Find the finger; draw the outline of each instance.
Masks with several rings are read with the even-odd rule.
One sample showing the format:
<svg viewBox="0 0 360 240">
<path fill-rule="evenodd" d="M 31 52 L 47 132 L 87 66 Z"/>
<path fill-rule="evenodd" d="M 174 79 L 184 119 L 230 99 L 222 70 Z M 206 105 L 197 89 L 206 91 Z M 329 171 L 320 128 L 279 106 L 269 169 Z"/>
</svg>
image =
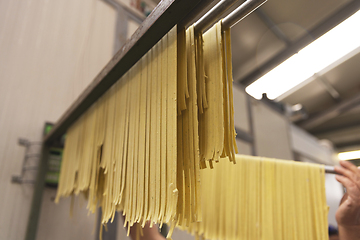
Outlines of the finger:
<svg viewBox="0 0 360 240">
<path fill-rule="evenodd" d="M 344 176 L 338 175 L 335 176 L 335 177 L 337 181 L 341 183 L 349 192 L 351 190 L 349 189 L 357 188 L 357 187 L 354 182 L 353 182 L 348 178 Z"/>
<path fill-rule="evenodd" d="M 341 166 L 336 166 L 335 169 L 336 172 L 345 176 L 349 178 L 360 188 L 360 171 L 356 166 L 351 163 L 347 162 L 348 163 L 342 163 L 345 161 L 342 161 L 340 162 Z"/>
<path fill-rule="evenodd" d="M 335 166 L 334 168 L 335 172 L 341 175 L 345 176 L 353 181 L 355 181 L 356 177 L 356 174 L 355 174 L 351 171 L 347 169 L 340 166 Z"/>
<path fill-rule="evenodd" d="M 340 161 L 341 167 L 342 165 L 345 169 L 346 168 L 352 172 L 353 172 L 354 179 L 357 185 L 360 186 L 360 169 L 355 165 L 351 162 L 349 161 Z"/>
<path fill-rule="evenodd" d="M 349 161 L 339 161 L 340 165 L 345 168 L 355 173 L 359 170 L 358 169 L 354 164 Z"/>
<path fill-rule="evenodd" d="M 334 168 L 335 172 L 341 175 L 343 175 L 349 177 L 353 174 L 351 171 L 341 166 L 335 166 Z"/>
</svg>

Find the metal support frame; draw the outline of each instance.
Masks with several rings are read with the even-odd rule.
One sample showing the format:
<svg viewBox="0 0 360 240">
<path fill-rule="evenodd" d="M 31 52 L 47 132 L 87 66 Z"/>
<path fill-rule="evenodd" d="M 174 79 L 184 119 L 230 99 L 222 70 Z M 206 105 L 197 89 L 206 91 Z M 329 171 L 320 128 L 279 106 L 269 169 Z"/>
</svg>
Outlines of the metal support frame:
<svg viewBox="0 0 360 240">
<path fill-rule="evenodd" d="M 25 237 L 26 240 L 35 240 L 36 238 L 37 231 L 39 218 L 40 218 L 40 213 L 43 195 L 43 193 L 45 185 L 45 180 L 47 168 L 47 163 L 50 147 L 44 143 L 42 145 L 41 156 L 38 168 L 37 178 L 36 179 L 36 183 L 34 186 L 34 190 L 32 200 L 28 222 Z"/>
<path fill-rule="evenodd" d="M 242 20 L 247 16 L 257 9 L 267 1 L 268 0 L 247 0 L 241 5 L 225 17 L 222 22 L 222 26 L 225 28 L 230 28 L 235 25 Z"/>
<path fill-rule="evenodd" d="M 308 32 L 309 33 L 302 37 L 300 39 L 292 43 L 285 49 L 281 51 L 268 61 L 263 64 L 251 72 L 243 78 L 236 80 L 245 86 L 249 85 L 281 63 L 294 54 L 310 43 L 314 40 L 318 38 L 331 29 L 340 23 L 360 9 L 360 0 L 353 0 L 338 11 L 329 17 L 325 19 L 319 24 Z"/>
<path fill-rule="evenodd" d="M 325 89 L 335 101 L 339 102 L 341 99 L 339 92 L 335 89 L 324 75 L 319 75 L 315 74 L 315 79 L 317 79 L 322 85 Z"/>
<path fill-rule="evenodd" d="M 217 19 L 226 11 L 238 1 L 236 0 L 221 0 L 212 8 L 197 21 L 194 25 L 194 29 L 195 33 L 198 33 L 205 30 Z"/>
<path fill-rule="evenodd" d="M 121 213 L 120 215 L 117 211 L 112 222 L 108 222 L 107 225 L 107 231 L 103 230 L 102 233 L 102 240 L 116 240 L 117 236 L 117 227 L 119 219 L 120 218 L 122 218 Z M 100 239 L 100 228 L 103 227 L 104 229 L 104 226 L 101 226 L 102 218 L 102 209 L 100 208 L 99 207 L 97 211 L 96 230 L 95 236 L 96 240 L 99 236 Z"/>
<path fill-rule="evenodd" d="M 325 173 L 332 174 L 337 174 L 335 171 L 335 170 L 334 166 L 330 166 L 326 165 L 324 166 L 325 170 Z"/>
<path fill-rule="evenodd" d="M 39 159 L 41 154 L 39 153 L 30 153 L 31 151 L 31 147 L 35 145 L 40 145 L 43 143 L 39 142 L 31 142 L 28 140 L 23 138 L 19 138 L 18 140 L 18 144 L 25 147 L 25 154 L 23 158 L 22 166 L 20 175 L 13 175 L 11 179 L 11 182 L 21 184 L 25 183 L 27 184 L 31 184 L 35 183 L 35 179 L 26 179 L 25 177 L 25 173 L 30 170 L 37 170 L 37 166 L 28 166 L 27 162 L 28 163 L 30 159 Z"/>
<path fill-rule="evenodd" d="M 225 17 L 222 21 L 222 26 L 225 28 L 230 28 L 242 20 L 247 16 L 264 4 L 268 0 L 247 0 Z M 195 34 L 205 30 L 215 21 L 226 11 L 233 5 L 238 1 L 236 0 L 222 0 L 217 4 L 209 11 L 194 24 L 194 28 Z"/>
<path fill-rule="evenodd" d="M 253 139 L 253 142 L 251 146 L 251 151 L 252 155 L 256 156 L 257 155 L 256 146 L 254 138 L 254 130 L 253 117 L 253 113 L 252 109 L 251 100 L 252 97 L 250 95 L 246 94 L 247 107 L 249 119 L 250 133 Z"/>
</svg>

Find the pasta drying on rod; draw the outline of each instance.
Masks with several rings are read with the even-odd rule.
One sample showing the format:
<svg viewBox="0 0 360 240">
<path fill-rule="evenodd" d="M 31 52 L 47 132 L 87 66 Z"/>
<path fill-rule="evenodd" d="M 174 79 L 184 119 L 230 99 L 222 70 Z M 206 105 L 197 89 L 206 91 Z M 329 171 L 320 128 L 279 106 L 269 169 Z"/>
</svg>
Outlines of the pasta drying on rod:
<svg viewBox="0 0 360 240">
<path fill-rule="evenodd" d="M 322 239 L 325 233 L 326 217 L 323 183 L 323 168 L 316 165 L 304 164 L 243 156 L 236 156 L 237 150 L 235 138 L 231 54 L 230 29 L 223 29 L 220 21 L 204 33 L 195 34 L 193 25 L 186 29 L 173 28 L 126 73 L 68 129 L 56 200 L 81 193 L 87 195 L 89 211 L 94 213 L 99 205 L 102 209 L 101 223 L 105 225 L 114 219 L 115 211 L 122 211 L 125 216 L 124 226 L 130 227 L 137 223 L 143 228 L 148 221 L 152 225 L 172 224 L 168 235 L 170 239 L 175 225 L 205 239 L 262 239 L 265 235 L 272 239 L 292 239 L 296 233 L 299 239 Z"/>
<path fill-rule="evenodd" d="M 236 135 L 234 127 L 234 113 L 232 90 L 233 81 L 232 77 L 231 56 L 230 29 L 223 31 L 221 21 L 219 21 L 202 36 L 204 37 L 198 37 L 198 41 L 197 46 L 200 46 L 198 52 L 199 59 L 198 62 L 198 72 L 204 71 L 205 79 L 205 85 L 199 76 L 199 91 L 201 110 L 203 113 L 199 115 L 199 133 L 200 143 L 201 167 L 205 169 L 207 161 L 212 169 L 213 161 L 218 162 L 220 158 L 228 157 L 230 161 L 235 163 L 234 155 L 238 152 L 235 140 Z M 200 49 L 203 42 L 203 50 Z"/>
<path fill-rule="evenodd" d="M 176 26 L 166 35 L 146 54 L 81 117 L 68 129 L 60 178 L 56 201 L 57 203 L 60 197 L 64 197 L 82 192 L 88 196 L 88 209 L 92 212 L 96 211 L 97 205 L 102 208 L 101 223 L 105 224 L 113 219 L 116 211 L 123 211 L 125 218 L 125 225 L 129 227 L 139 222 L 143 227 L 147 221 L 161 224 L 175 221 L 177 201 L 177 123 L 177 30 Z"/>
<path fill-rule="evenodd" d="M 201 181 L 208 183 L 203 185 L 201 191 L 203 221 L 191 224 L 186 230 L 205 239 L 252 239 L 280 240 L 285 239 L 303 239 L 320 240 L 327 239 L 327 215 L 328 209 L 324 193 L 325 175 L 324 167 L 320 165 L 307 163 L 242 155 L 236 155 L 236 165 L 232 164 L 228 161 L 221 161 L 212 169 L 202 169 L 201 174 Z"/>
</svg>

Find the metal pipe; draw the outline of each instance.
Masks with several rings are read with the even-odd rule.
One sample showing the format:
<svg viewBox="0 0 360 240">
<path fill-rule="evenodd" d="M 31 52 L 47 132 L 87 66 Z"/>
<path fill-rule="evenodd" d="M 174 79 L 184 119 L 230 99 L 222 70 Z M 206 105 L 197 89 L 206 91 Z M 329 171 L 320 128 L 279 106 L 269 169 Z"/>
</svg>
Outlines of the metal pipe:
<svg viewBox="0 0 360 240">
<path fill-rule="evenodd" d="M 202 17 L 194 24 L 194 28 L 195 34 L 205 30 L 208 27 L 215 21 L 227 10 L 237 1 L 235 0 L 222 0 L 218 3 Z M 247 0 L 227 16 L 223 19 L 222 23 L 225 28 L 229 28 L 236 24 L 263 4 L 268 0 Z"/>
<path fill-rule="evenodd" d="M 38 226 L 40 215 L 40 211 L 43 198 L 43 194 L 45 186 L 45 181 L 46 173 L 48 165 L 48 158 L 50 150 L 50 146 L 45 144 L 43 141 L 42 148 L 42 152 L 38 168 L 37 177 L 34 183 L 35 183 L 34 187 L 30 212 L 28 219 L 26 232 L 25 236 L 25 240 L 35 240 L 36 238 Z M 28 180 L 24 180 L 24 183 L 32 183 Z"/>
<path fill-rule="evenodd" d="M 195 33 L 198 33 L 205 30 L 208 27 L 215 21 L 227 10 L 238 1 L 236 0 L 222 0 L 219 2 L 205 14 L 194 24 L 194 29 Z"/>
<path fill-rule="evenodd" d="M 230 28 L 236 24 L 247 16 L 266 2 L 268 0 L 248 0 L 245 2 L 227 16 L 223 19 L 222 24 L 224 28 Z"/>
<path fill-rule="evenodd" d="M 335 171 L 334 166 L 325 165 L 324 167 L 325 169 L 325 173 L 332 174 L 337 174 Z"/>
</svg>

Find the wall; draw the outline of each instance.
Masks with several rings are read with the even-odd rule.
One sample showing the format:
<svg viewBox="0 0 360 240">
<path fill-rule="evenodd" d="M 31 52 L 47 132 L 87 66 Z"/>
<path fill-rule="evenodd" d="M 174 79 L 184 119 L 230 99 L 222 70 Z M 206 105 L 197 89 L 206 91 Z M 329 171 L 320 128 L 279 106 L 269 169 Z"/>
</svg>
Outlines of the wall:
<svg viewBox="0 0 360 240">
<path fill-rule="evenodd" d="M 307 157 L 313 159 L 314 162 L 331 165 L 334 164 L 333 159 L 333 153 L 332 149 L 321 145 L 321 144 L 317 138 L 300 128 L 291 124 L 290 129 L 290 136 L 293 148 L 293 151 L 297 152 L 297 153 Z"/>
<path fill-rule="evenodd" d="M 236 129 L 244 132 L 250 135 L 252 135 L 251 122 L 251 114 L 249 111 L 249 96 L 242 90 L 240 86 L 234 85 L 233 90 L 234 117 L 234 124 Z M 252 155 L 252 144 L 249 143 L 237 138 L 236 141 L 239 153 L 240 154 Z"/>
<path fill-rule="evenodd" d="M 24 153 L 24 148 L 17 145 L 17 138 L 22 137 L 34 141 L 40 141 L 45 121 L 55 122 L 110 59 L 112 55 L 116 14 L 114 10 L 100 0 L 0 0 L 0 7 L 0 181 L 0 239 L 15 240 L 23 240 L 26 229 L 33 188 L 31 184 L 11 184 L 11 175 L 19 175 Z M 54 195 L 54 191 L 47 189 L 44 195 L 44 204 L 42 209 L 38 239 L 64 239 L 60 235 L 66 231 L 67 239 L 80 239 L 78 235 L 91 236 L 95 216 L 86 217 L 86 209 L 73 218 L 88 222 L 88 226 L 71 225 L 73 220 L 69 220 L 68 200 L 63 201 L 57 206 L 52 203 L 51 199 Z"/>
<path fill-rule="evenodd" d="M 256 155 L 266 157 L 276 158 L 283 159 L 293 159 L 292 149 L 290 140 L 289 131 L 290 124 L 284 116 L 265 105 L 265 104 L 254 99 L 251 99 L 251 104 L 253 115 L 254 135 L 255 141 Z"/>
</svg>

